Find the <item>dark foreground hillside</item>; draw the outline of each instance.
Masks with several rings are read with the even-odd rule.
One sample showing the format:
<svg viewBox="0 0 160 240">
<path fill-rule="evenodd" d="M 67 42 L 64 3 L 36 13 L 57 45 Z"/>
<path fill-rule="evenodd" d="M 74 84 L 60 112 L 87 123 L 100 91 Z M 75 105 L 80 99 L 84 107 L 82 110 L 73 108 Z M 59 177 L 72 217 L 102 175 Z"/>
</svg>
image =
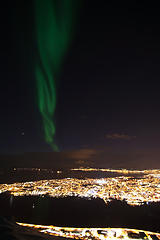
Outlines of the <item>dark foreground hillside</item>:
<svg viewBox="0 0 160 240">
<path fill-rule="evenodd" d="M 14 218 L 10 216 L 1 216 L 0 219 L 0 239 L 5 240 L 52 240 L 50 239 L 57 240 L 62 240 L 61 236 L 57 238 L 57 237 L 46 235 L 38 232 L 37 230 L 25 227 L 19 226 L 16 222 Z M 64 240 L 64 238 L 62 239 Z"/>
<path fill-rule="evenodd" d="M 42 197 L 34 196 L 14 197 L 7 193 L 5 193 L 0 195 L 0 215 L 4 214 L 13 215 L 17 222 L 32 223 L 46 225 L 62 226 L 79 227 L 111 227 L 133 228 L 157 232 L 160 231 L 160 203 L 151 203 L 148 205 L 138 206 L 134 207 L 129 205 L 123 201 L 114 200 L 107 204 L 101 199 L 87 199 L 75 197 L 57 198 L 53 198 L 46 196 Z"/>
</svg>

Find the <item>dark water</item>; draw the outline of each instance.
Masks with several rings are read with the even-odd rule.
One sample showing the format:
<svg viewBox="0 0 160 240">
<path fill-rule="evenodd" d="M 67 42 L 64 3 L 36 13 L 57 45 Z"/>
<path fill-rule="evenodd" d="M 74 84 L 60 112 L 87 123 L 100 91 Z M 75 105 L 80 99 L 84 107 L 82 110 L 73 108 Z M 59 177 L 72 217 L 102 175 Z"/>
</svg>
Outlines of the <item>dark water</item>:
<svg viewBox="0 0 160 240">
<path fill-rule="evenodd" d="M 60 172 L 62 173 L 57 173 L 57 171 L 47 170 L 36 171 L 36 170 L 30 171 L 32 170 L 22 170 L 16 171 L 12 170 L 12 171 L 1 172 L 0 175 L 0 183 L 12 183 L 16 182 L 35 181 L 44 179 L 48 179 L 71 178 L 104 178 L 113 177 L 122 176 L 125 174 L 107 172 L 95 171 L 88 172 L 76 171 L 67 170 Z M 143 175 L 141 174 L 127 174 L 124 176 L 130 176 L 139 177 Z"/>
<path fill-rule="evenodd" d="M 23 222 L 47 225 L 63 226 L 78 227 L 116 227 L 133 228 L 145 230 L 156 231 L 160 231 L 160 203 L 151 203 L 150 205 L 146 205 L 133 207 L 129 205 L 125 202 L 114 200 L 106 205 L 103 200 L 98 198 L 89 200 L 75 197 L 57 198 L 52 198 L 47 196 L 43 197 L 35 196 L 14 197 L 7 193 L 5 193 L 0 195 L 0 215 L 6 214 L 14 216 L 16 221 Z"/>
</svg>

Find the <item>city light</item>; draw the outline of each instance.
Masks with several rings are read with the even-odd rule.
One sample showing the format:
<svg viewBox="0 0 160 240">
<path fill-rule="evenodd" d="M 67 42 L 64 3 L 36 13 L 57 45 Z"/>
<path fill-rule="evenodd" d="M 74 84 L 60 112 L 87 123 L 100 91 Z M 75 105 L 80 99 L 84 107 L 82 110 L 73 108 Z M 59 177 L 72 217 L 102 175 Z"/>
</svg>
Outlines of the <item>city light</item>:
<svg viewBox="0 0 160 240">
<path fill-rule="evenodd" d="M 22 196 L 26 195 L 35 196 L 47 195 L 51 197 L 65 197 L 69 196 L 89 198 L 99 198 L 103 199 L 107 203 L 112 199 L 125 200 L 129 204 L 134 206 L 137 205 L 141 205 L 145 203 L 154 202 L 160 202 L 160 170 L 143 170 L 147 173 L 149 172 L 150 174 L 144 174 L 139 177 L 127 176 L 127 175 L 115 177 L 103 178 L 93 179 L 95 178 L 87 178 L 83 179 L 73 178 L 53 179 L 49 180 L 43 180 L 26 182 L 9 184 L 0 184 L 0 193 L 9 192 L 15 196 Z"/>
<path fill-rule="evenodd" d="M 22 226 L 34 228 L 38 230 L 40 232 L 46 234 L 68 238 L 90 240 L 95 239 L 93 240 L 116 239 L 160 239 L 160 234 L 148 231 L 132 229 L 118 228 L 79 228 L 61 227 L 51 226 L 37 225 L 24 223 L 20 223 L 16 223 Z"/>
</svg>

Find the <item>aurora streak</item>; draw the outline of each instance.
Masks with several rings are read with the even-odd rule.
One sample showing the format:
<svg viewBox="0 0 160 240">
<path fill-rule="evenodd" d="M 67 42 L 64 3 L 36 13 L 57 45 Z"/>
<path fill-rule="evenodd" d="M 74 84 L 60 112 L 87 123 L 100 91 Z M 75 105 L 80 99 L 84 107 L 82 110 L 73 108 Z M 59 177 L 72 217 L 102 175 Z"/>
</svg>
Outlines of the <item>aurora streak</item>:
<svg viewBox="0 0 160 240">
<path fill-rule="evenodd" d="M 46 142 L 51 145 L 54 151 L 59 151 L 55 141 L 54 137 L 56 129 L 55 124 L 55 116 L 57 85 L 58 76 L 61 68 L 62 61 L 68 48 L 70 41 L 75 20 L 73 21 L 75 14 L 77 6 L 78 1 L 72 0 L 46 0 L 35 0 L 35 10 L 36 30 L 38 51 L 36 59 L 35 70 L 36 79 L 37 83 L 37 97 L 38 107 L 43 119 L 44 137 Z"/>
</svg>

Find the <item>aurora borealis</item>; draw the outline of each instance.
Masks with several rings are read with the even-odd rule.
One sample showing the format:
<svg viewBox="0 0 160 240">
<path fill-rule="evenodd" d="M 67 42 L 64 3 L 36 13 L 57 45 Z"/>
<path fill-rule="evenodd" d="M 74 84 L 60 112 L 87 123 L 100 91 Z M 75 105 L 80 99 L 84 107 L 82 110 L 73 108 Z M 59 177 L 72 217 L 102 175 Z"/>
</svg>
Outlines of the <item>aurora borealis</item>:
<svg viewBox="0 0 160 240">
<path fill-rule="evenodd" d="M 73 1 L 69 0 L 54 1 L 50 0 L 44 1 L 46 0 L 34 1 L 35 6 L 36 32 L 37 36 L 38 56 L 36 58 L 35 71 L 37 83 L 37 97 L 38 107 L 43 119 L 44 135 L 45 141 L 51 145 L 54 151 L 59 151 L 55 141 L 54 137 L 56 129 L 55 118 L 54 114 L 55 112 L 57 97 L 57 88 L 59 76 L 59 72 L 61 68 L 62 62 L 69 45 L 71 37 L 72 29 L 74 24 L 73 20 L 74 20 L 73 16 L 75 15 L 76 7 L 77 3 L 73 3 Z"/>
</svg>

